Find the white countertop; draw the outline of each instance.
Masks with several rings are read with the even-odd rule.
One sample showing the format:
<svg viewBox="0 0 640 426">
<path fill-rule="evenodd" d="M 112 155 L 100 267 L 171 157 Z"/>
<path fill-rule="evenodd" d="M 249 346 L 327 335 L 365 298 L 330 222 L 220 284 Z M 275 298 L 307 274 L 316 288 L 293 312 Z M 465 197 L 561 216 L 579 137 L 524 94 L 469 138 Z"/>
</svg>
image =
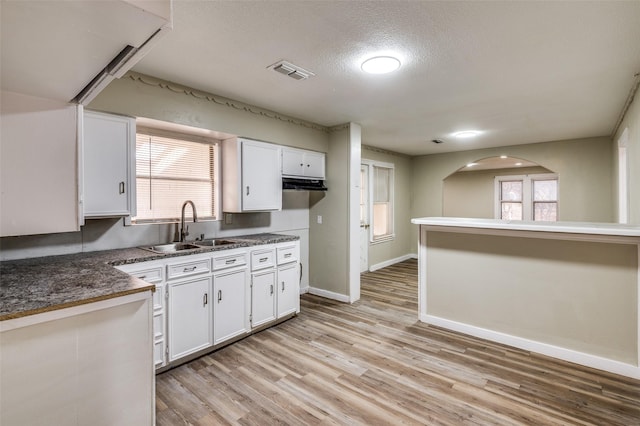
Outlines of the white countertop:
<svg viewBox="0 0 640 426">
<path fill-rule="evenodd" d="M 446 217 L 426 217 L 410 219 L 413 224 L 443 227 L 490 229 L 562 233 L 581 234 L 640 237 L 640 225 L 631 225 L 611 223 L 567 222 L 544 222 L 522 221 L 512 221 L 493 219 L 463 218 Z"/>
</svg>

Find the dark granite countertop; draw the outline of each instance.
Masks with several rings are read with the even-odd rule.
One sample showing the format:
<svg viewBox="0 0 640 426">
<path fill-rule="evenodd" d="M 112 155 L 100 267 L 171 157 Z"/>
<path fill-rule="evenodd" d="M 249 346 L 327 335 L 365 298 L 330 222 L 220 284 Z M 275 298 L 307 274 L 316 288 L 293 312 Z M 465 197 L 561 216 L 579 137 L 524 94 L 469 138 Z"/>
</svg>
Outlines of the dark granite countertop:
<svg viewBox="0 0 640 426">
<path fill-rule="evenodd" d="M 292 241 L 296 241 L 300 237 L 275 234 L 256 234 L 223 239 L 233 240 L 234 244 L 196 249 L 183 252 L 167 254 L 158 254 L 138 248 L 132 248 L 54 256 L 0 262 L 0 321 L 41 313 L 146 291 L 155 291 L 155 286 L 118 270 L 114 266 L 223 250 Z"/>
</svg>

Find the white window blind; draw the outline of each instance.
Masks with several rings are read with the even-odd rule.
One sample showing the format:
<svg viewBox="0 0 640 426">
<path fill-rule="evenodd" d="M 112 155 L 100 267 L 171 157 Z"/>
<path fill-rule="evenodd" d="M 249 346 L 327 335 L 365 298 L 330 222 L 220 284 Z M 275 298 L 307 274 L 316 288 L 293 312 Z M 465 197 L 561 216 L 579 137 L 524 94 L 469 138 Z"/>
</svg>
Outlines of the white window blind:
<svg viewBox="0 0 640 426">
<path fill-rule="evenodd" d="M 191 140 L 189 136 L 174 136 L 170 137 L 149 132 L 138 131 L 136 141 L 136 176 L 137 198 L 137 216 L 133 219 L 138 223 L 176 221 L 180 219 L 182 203 L 187 200 L 193 201 L 196 207 L 199 220 L 216 219 L 217 206 L 216 200 L 218 180 L 216 174 L 217 143 Z M 186 210 L 188 217 L 192 217 L 191 208 Z"/>
</svg>

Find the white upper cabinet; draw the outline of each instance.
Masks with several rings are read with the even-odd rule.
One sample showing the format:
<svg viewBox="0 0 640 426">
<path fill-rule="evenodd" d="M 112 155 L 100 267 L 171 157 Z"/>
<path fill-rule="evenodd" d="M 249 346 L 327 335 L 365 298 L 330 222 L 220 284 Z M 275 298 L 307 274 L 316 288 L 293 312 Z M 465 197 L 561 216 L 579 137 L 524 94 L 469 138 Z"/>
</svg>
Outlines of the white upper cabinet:
<svg viewBox="0 0 640 426">
<path fill-rule="evenodd" d="M 135 215 L 136 200 L 135 195 L 135 119 L 123 116 L 93 112 L 85 112 L 83 127 L 83 200 L 82 205 L 85 218 L 91 218 Z"/>
<path fill-rule="evenodd" d="M 281 210 L 282 203 L 281 149 L 278 145 L 241 138 L 233 138 L 222 141 L 223 203 L 223 211 L 235 213 L 241 212 Z"/>
<path fill-rule="evenodd" d="M 77 182 L 78 176 L 78 116 L 81 112 L 81 107 L 57 101 L 3 91 L 1 95 L 1 105 L 0 184 L 0 236 L 12 236 L 79 231 Z"/>
<path fill-rule="evenodd" d="M 325 180 L 325 154 L 319 152 L 303 150 L 292 148 L 282 147 L 282 175 L 286 177 L 317 179 Z"/>
</svg>

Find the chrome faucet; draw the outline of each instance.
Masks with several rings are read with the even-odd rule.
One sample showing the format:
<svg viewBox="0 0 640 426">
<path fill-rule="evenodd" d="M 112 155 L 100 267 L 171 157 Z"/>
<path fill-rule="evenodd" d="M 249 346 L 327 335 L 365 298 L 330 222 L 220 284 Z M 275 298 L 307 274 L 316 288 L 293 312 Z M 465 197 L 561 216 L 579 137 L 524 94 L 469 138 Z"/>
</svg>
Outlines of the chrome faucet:
<svg viewBox="0 0 640 426">
<path fill-rule="evenodd" d="M 189 234 L 188 229 L 188 225 L 185 229 L 185 209 L 188 203 L 191 205 L 193 212 L 193 223 L 197 222 L 197 214 L 195 204 L 190 200 L 188 200 L 183 203 L 182 208 L 181 215 L 180 232 L 180 236 L 179 241 L 184 242 L 186 238 Z"/>
</svg>

